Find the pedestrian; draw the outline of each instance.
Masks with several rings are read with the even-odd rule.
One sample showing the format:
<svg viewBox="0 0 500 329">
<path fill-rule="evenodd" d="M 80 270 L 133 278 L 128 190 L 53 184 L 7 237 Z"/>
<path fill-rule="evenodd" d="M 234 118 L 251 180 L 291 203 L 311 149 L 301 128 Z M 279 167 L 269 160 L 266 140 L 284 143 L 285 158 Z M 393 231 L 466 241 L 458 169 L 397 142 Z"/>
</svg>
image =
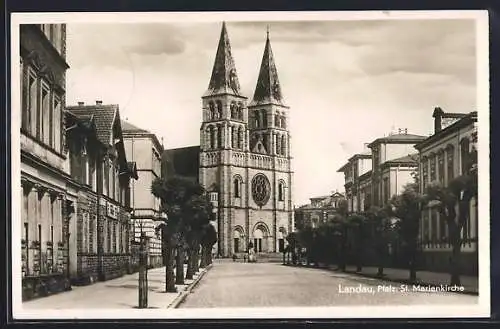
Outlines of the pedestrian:
<svg viewBox="0 0 500 329">
<path fill-rule="evenodd" d="M 244 263 L 248 262 L 247 261 L 247 257 L 246 252 L 243 257 L 244 257 Z"/>
</svg>

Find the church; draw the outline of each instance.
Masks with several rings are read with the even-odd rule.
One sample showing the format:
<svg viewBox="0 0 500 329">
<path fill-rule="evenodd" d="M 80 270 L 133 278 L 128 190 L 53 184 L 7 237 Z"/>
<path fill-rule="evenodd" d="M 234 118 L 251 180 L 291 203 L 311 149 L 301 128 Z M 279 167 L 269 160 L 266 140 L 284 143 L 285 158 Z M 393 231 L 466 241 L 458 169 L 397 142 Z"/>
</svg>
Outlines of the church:
<svg viewBox="0 0 500 329">
<path fill-rule="evenodd" d="M 183 167 L 179 163 L 187 164 L 196 157 L 199 163 L 198 180 L 207 189 L 214 204 L 214 223 L 218 233 L 217 256 L 226 257 L 247 251 L 250 242 L 257 253 L 273 253 L 283 251 L 286 244 L 286 236 L 293 230 L 292 159 L 290 149 L 291 135 L 288 129 L 289 108 L 284 101 L 275 64 L 268 32 L 255 91 L 251 100 L 242 94 L 234 60 L 232 54 L 226 24 L 223 23 L 212 72 L 208 88 L 202 96 L 202 121 L 200 129 L 200 147 L 169 150 L 165 152 L 169 168 L 173 169 Z"/>
</svg>

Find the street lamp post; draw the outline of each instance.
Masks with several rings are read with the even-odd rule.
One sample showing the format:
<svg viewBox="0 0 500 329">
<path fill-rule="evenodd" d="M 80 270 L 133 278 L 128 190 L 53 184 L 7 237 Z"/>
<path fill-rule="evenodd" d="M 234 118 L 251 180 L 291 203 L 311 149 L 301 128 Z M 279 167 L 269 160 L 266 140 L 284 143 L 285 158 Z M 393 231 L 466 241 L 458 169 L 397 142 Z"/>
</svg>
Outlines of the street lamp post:
<svg viewBox="0 0 500 329">
<path fill-rule="evenodd" d="M 147 268 L 147 258 L 146 237 L 143 231 L 143 223 L 144 222 L 140 221 L 140 235 L 139 258 L 139 308 L 148 308 L 148 289 Z"/>
</svg>

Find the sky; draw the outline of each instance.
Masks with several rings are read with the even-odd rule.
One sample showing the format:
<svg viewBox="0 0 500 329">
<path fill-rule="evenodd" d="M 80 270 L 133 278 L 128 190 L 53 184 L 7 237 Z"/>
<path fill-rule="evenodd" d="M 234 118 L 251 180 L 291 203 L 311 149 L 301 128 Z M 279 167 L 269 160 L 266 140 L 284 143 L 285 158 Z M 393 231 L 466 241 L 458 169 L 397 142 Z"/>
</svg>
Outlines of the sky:
<svg viewBox="0 0 500 329">
<path fill-rule="evenodd" d="M 299 205 L 307 203 L 311 197 L 328 194 L 334 191 L 344 192 L 344 176 L 336 171 L 354 154 L 364 152 L 365 144 L 404 127 L 412 134 L 430 135 L 433 128 L 432 114 L 434 107 L 439 106 L 445 111 L 466 113 L 476 110 L 476 36 L 474 20 L 466 19 L 433 20 L 310 21 L 226 22 L 238 76 L 244 94 L 250 99 L 253 95 L 265 44 L 267 26 L 269 26 L 271 44 L 285 101 L 290 108 L 289 114 L 294 176 L 294 204 Z M 105 104 L 119 104 L 121 118 L 156 134 L 166 148 L 172 148 L 199 145 L 199 130 L 202 116 L 201 97 L 208 87 L 222 22 L 167 22 L 163 23 L 68 23 L 67 28 L 67 61 L 71 68 L 67 72 L 67 105 L 73 105 L 80 101 L 91 104 L 100 99 Z"/>
</svg>

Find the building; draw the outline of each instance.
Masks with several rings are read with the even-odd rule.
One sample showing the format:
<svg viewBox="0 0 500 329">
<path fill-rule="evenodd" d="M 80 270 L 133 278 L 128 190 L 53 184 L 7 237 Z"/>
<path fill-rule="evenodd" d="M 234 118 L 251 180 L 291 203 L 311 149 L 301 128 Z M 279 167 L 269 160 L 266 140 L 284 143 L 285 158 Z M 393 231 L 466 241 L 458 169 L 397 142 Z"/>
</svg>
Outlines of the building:
<svg viewBox="0 0 500 329">
<path fill-rule="evenodd" d="M 148 263 L 148 267 L 158 267 L 163 265 L 161 231 L 155 231 L 155 223 L 161 215 L 160 210 L 161 203 L 159 198 L 155 197 L 151 192 L 151 186 L 154 180 L 161 177 L 161 162 L 163 151 L 163 147 L 160 143 L 155 135 L 148 131 L 137 127 L 126 121 L 121 121 L 122 131 L 127 159 L 135 164 L 138 175 L 138 179 L 131 182 L 131 200 L 133 228 L 133 232 L 132 236 L 135 242 L 139 244 L 142 233 L 147 237 Z"/>
<path fill-rule="evenodd" d="M 413 134 L 408 134 L 407 129 L 399 129 L 398 133 L 392 133 L 387 136 L 381 137 L 376 139 L 367 145 L 369 150 L 351 157 L 345 165 L 340 168 L 337 172 L 343 172 L 345 179 L 346 198 L 348 203 L 348 208 L 349 212 L 360 212 L 367 211 L 371 206 L 383 207 L 391 197 L 400 193 L 403 189 L 405 185 L 414 181 L 414 175 L 418 169 L 418 154 L 415 152 L 414 145 L 427 137 Z"/>
<path fill-rule="evenodd" d="M 420 185 L 421 191 L 425 191 L 430 182 L 438 182 L 446 187 L 455 177 L 468 174 L 472 170 L 477 170 L 477 157 L 475 161 L 473 154 L 475 150 L 475 141 L 477 137 L 477 111 L 468 114 L 458 113 L 446 113 L 440 108 L 436 108 L 433 114 L 435 126 L 434 134 L 416 145 L 415 148 L 419 151 L 420 171 Z M 420 240 L 426 267 L 431 267 L 436 270 L 449 271 L 449 261 L 452 250 L 449 241 L 448 227 L 445 221 L 435 209 L 426 208 L 422 214 L 420 233 Z M 470 214 L 462 233 L 463 242 L 461 272 L 470 275 L 477 275 L 478 264 L 477 243 L 478 233 L 477 200 L 473 198 L 470 205 Z"/>
<path fill-rule="evenodd" d="M 75 205 L 77 198 L 77 189 L 64 165 L 67 154 L 65 148 L 63 111 L 65 104 L 65 90 L 66 86 L 65 73 L 69 66 L 66 61 L 66 26 L 62 24 L 32 24 L 20 26 L 21 116 L 20 138 L 21 160 L 21 185 L 20 198 L 22 202 L 20 223 L 22 227 L 21 248 L 23 300 L 55 293 L 70 288 L 68 250 L 70 238 L 68 227 L 75 217 Z"/>
<path fill-rule="evenodd" d="M 425 136 L 410 134 L 407 133 L 407 129 L 400 129 L 397 134 L 391 134 L 386 137 L 376 139 L 367 146 L 371 149 L 372 157 L 372 173 L 371 177 L 372 193 L 372 206 L 383 207 L 392 196 L 400 193 L 405 185 L 414 181 L 413 175 L 418 167 L 418 162 L 417 155 L 414 150 L 414 145 L 425 139 Z"/>
<path fill-rule="evenodd" d="M 223 23 L 212 73 L 208 89 L 202 97 L 203 120 L 200 131 L 200 158 L 199 179 L 201 184 L 217 198 L 217 209 L 218 255 L 224 257 L 247 250 L 251 241 L 257 253 L 276 253 L 285 242 L 284 237 L 293 229 L 292 188 L 292 177 L 290 145 L 291 136 L 288 127 L 289 107 L 285 104 L 279 81 L 268 33 L 255 91 L 253 98 L 247 106 L 247 98 L 242 94 L 225 24 Z"/>
<path fill-rule="evenodd" d="M 366 186 L 361 187 L 361 182 L 360 178 L 368 172 L 371 174 L 372 164 L 372 159 L 371 150 L 367 149 L 365 152 L 353 155 L 344 166 L 343 166 L 336 172 L 343 172 L 345 181 L 345 195 L 349 212 L 359 212 L 364 211 L 364 205 L 365 197 L 362 195 L 366 188 Z"/>
<path fill-rule="evenodd" d="M 316 227 L 320 224 L 332 219 L 337 215 L 342 201 L 346 201 L 345 195 L 335 192 L 330 195 L 328 195 L 310 198 L 310 203 L 306 205 L 296 208 L 294 213 L 295 219 L 295 227 L 298 231 L 305 227 Z"/>
<path fill-rule="evenodd" d="M 76 219 L 70 223 L 70 273 L 73 284 L 87 284 L 99 280 L 106 280 L 118 277 L 130 271 L 131 266 L 130 243 L 131 237 L 130 178 L 138 179 L 134 164 L 127 162 L 118 105 L 104 105 L 99 101 L 89 106 L 82 103 L 66 108 L 67 167 L 78 188 L 78 198 L 76 204 Z"/>
</svg>

